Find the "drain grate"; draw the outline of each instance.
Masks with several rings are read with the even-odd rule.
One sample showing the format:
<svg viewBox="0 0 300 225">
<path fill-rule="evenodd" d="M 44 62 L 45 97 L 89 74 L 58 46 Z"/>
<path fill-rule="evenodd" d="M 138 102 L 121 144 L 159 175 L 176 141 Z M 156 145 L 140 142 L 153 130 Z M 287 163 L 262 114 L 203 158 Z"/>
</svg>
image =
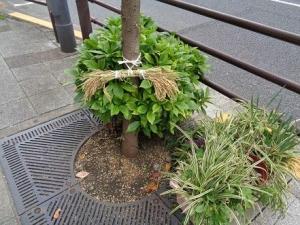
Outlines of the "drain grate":
<svg viewBox="0 0 300 225">
<path fill-rule="evenodd" d="M 2 140 L 0 150 L 1 156 L 0 161 L 5 173 L 16 206 L 17 212 L 20 216 L 22 224 L 26 225 L 63 224 L 74 224 L 93 225 L 100 224 L 107 225 L 111 224 L 134 225 L 154 225 L 181 224 L 175 215 L 170 215 L 169 200 L 160 196 L 157 192 L 139 201 L 127 204 L 115 204 L 100 202 L 83 193 L 77 183 L 73 173 L 73 164 L 77 150 L 86 139 L 101 128 L 101 125 L 88 111 L 80 110 Z M 59 219 L 53 221 L 53 214 L 58 209 L 62 210 Z"/>
</svg>

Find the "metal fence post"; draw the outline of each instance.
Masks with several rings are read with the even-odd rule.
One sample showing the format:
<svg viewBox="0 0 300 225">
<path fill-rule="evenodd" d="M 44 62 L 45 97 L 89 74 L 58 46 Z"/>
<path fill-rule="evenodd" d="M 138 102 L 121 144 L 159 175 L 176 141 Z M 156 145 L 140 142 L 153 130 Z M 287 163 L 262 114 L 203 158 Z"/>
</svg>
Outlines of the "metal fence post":
<svg viewBox="0 0 300 225">
<path fill-rule="evenodd" d="M 76 2 L 78 14 L 83 40 L 89 38 L 89 34 L 92 33 L 92 29 L 90 13 L 89 9 L 88 0 L 76 0 Z"/>
<path fill-rule="evenodd" d="M 52 14 L 54 19 L 54 23 L 57 33 L 58 38 L 61 48 L 62 52 L 70 53 L 75 51 L 76 43 L 75 37 L 74 34 L 73 25 L 71 21 L 68 5 L 67 0 L 47 0 L 47 4 L 49 8 L 49 10 Z"/>
</svg>

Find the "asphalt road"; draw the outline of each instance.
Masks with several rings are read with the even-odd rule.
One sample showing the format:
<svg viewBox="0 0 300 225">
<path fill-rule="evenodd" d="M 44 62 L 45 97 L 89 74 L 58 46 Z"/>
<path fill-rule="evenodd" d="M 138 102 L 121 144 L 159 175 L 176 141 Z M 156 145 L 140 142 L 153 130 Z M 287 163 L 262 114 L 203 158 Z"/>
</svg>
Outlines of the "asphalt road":
<svg viewBox="0 0 300 225">
<path fill-rule="evenodd" d="M 151 0 L 141 0 L 142 4 L 142 12 L 154 18 L 157 23 L 161 26 L 187 36 L 208 46 L 221 50 L 242 60 L 272 72 L 286 78 L 300 83 L 300 47 L 258 34 L 220 22 Z M 185 1 L 220 11 L 275 27 L 281 29 L 300 34 L 300 0 L 187 0 Z M 278 100 L 281 99 L 281 110 L 287 112 L 295 118 L 300 118 L 300 96 L 286 90 L 282 90 L 280 87 L 212 57 L 208 57 L 212 68 L 207 75 L 208 78 L 246 98 L 259 97 L 262 104 L 266 104 L 275 95 L 281 90 L 280 95 Z M 42 18 L 48 19 L 47 11 L 44 7 L 33 4 L 21 5 L 26 2 L 22 0 L 5 0 L 11 9 Z M 91 12 L 92 16 L 97 18 L 101 21 L 114 14 L 96 5 L 90 4 Z M 68 0 L 73 22 L 77 28 L 78 21 L 76 9 L 75 0 Z M 108 3 L 120 7 L 120 0 L 104 0 Z"/>
</svg>

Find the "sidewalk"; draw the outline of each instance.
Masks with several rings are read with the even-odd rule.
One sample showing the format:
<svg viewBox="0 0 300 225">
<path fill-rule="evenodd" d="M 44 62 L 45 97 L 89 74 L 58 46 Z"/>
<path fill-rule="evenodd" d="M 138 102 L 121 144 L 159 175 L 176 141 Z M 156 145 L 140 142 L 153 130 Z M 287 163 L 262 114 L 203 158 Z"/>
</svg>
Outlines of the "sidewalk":
<svg viewBox="0 0 300 225">
<path fill-rule="evenodd" d="M 12 19 L 6 18 L 0 21 L 0 139 L 4 137 L 67 113 L 79 108 L 73 104 L 73 93 L 74 89 L 71 83 L 71 78 L 64 74 L 64 70 L 70 67 L 74 61 L 74 54 L 67 54 L 61 53 L 58 45 L 57 45 L 52 31 L 50 30 Z M 0 225 L 13 225 L 18 224 L 14 209 L 3 173 L 0 168 Z"/>
<path fill-rule="evenodd" d="M 57 45 L 52 31 L 26 23 L 7 18 L 4 20 L 0 20 L 0 126 L 0 139 L 17 132 L 52 119 L 72 111 L 79 107 L 73 104 L 74 88 L 71 82 L 71 78 L 64 74 L 64 70 L 70 67 L 74 62 L 75 58 L 74 54 L 67 54 L 61 53 L 58 45 Z M 253 223 L 255 225 L 294 225 L 299 224 L 300 214 L 300 187 L 298 182 L 292 182 L 291 188 L 292 192 L 288 200 L 289 204 L 288 213 L 286 218 L 281 218 L 266 209 L 263 214 L 257 217 Z M 0 225 L 14 225 L 19 224 L 5 179 L 0 169 Z M 208 107 L 208 113 L 213 116 L 217 110 L 221 110 L 230 111 L 233 105 L 232 101 L 217 93 L 212 91 L 213 98 L 212 101 L 218 104 Z"/>
</svg>

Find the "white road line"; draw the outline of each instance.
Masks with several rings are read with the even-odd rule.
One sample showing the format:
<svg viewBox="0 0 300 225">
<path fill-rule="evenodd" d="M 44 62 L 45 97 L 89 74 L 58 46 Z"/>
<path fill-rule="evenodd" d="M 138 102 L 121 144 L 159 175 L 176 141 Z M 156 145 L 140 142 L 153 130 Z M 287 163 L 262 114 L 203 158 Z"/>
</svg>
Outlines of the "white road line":
<svg viewBox="0 0 300 225">
<path fill-rule="evenodd" d="M 33 4 L 35 3 L 29 2 L 25 3 L 17 4 L 12 4 L 15 6 L 13 7 L 17 7 L 24 6 Z"/>
<path fill-rule="evenodd" d="M 293 3 L 280 0 L 272 0 L 270 1 L 277 2 L 283 4 L 289 5 L 293 6 L 300 7 L 300 4 Z"/>
</svg>

